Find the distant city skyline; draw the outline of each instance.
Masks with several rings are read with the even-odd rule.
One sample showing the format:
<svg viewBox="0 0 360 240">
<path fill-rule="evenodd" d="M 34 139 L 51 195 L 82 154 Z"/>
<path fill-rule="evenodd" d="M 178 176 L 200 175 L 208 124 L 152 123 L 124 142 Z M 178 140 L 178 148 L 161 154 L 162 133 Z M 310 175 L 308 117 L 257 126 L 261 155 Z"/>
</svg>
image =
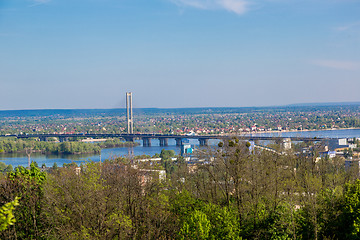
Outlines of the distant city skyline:
<svg viewBox="0 0 360 240">
<path fill-rule="evenodd" d="M 0 110 L 35 109 L 96 109 L 125 108 L 125 92 L 133 92 L 134 108 L 236 107 L 273 106 L 303 103 L 360 102 L 360 0 L 301 0 L 153 0 L 6 0 L 0 3 Z"/>
</svg>

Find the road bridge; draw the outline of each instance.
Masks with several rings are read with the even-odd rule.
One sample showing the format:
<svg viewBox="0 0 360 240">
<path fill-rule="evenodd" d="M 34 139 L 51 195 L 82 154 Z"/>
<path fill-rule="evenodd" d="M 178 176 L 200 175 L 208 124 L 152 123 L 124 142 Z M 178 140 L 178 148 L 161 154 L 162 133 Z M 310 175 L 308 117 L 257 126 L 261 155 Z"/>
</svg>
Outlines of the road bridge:
<svg viewBox="0 0 360 240">
<path fill-rule="evenodd" d="M 0 137 L 15 137 L 20 139 L 29 138 L 37 138 L 41 140 L 41 141 L 45 141 L 49 138 L 58 138 L 60 142 L 67 141 L 71 138 L 121 138 L 127 141 L 142 140 L 145 147 L 151 147 L 151 139 L 159 139 L 159 146 L 168 146 L 168 139 L 176 139 L 176 145 L 180 146 L 182 139 L 197 139 L 200 146 L 207 146 L 210 139 L 224 140 L 228 139 L 237 138 L 241 140 L 256 141 L 264 140 L 271 141 L 280 141 L 286 138 L 291 139 L 291 141 L 317 142 L 330 139 L 331 138 L 321 138 L 299 137 L 263 136 L 259 135 L 255 136 L 245 135 L 193 135 L 189 136 L 187 135 L 165 134 L 145 134 L 137 133 L 133 134 L 123 133 L 114 134 L 100 133 L 90 133 L 86 134 L 82 133 L 76 134 L 28 134 L 0 135 Z"/>
</svg>

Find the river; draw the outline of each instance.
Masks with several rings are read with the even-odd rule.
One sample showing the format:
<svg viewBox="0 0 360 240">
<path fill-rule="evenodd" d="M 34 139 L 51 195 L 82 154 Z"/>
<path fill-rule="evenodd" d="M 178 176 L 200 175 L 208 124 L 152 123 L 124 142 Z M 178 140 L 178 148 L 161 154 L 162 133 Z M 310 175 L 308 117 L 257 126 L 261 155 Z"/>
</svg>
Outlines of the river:
<svg viewBox="0 0 360 240">
<path fill-rule="evenodd" d="M 176 146 L 176 143 L 174 139 L 168 139 L 169 146 L 160 148 L 158 140 L 154 139 L 151 147 L 143 147 L 141 141 L 138 141 L 141 145 L 132 148 L 124 147 L 120 148 L 102 149 L 101 154 L 101 160 L 110 159 L 119 156 L 129 156 L 132 150 L 134 155 L 144 155 L 144 154 L 152 156 L 157 153 L 160 153 L 162 149 L 170 150 L 174 150 L 176 154 L 180 154 L 180 148 Z M 313 131 L 286 132 L 268 133 L 257 133 L 256 136 L 271 136 L 294 137 L 319 137 L 342 138 L 351 138 L 356 137 L 360 138 L 360 129 L 345 129 L 343 130 L 335 130 Z M 31 156 L 31 160 L 37 162 L 40 167 L 44 162 L 47 166 L 51 166 L 56 162 L 59 167 L 66 163 L 76 162 L 79 163 L 91 160 L 96 162 L 100 160 L 100 154 L 95 155 L 93 154 L 71 155 L 46 155 L 38 153 L 33 153 Z M 15 167 L 19 165 L 23 166 L 27 166 L 28 160 L 24 154 L 0 154 L 0 161 L 6 164 L 10 164 Z M 191 139 L 189 144 L 198 145 L 198 141 L 195 139 Z M 210 140 L 208 144 L 213 145 L 219 141 L 214 140 Z"/>
<path fill-rule="evenodd" d="M 156 154 L 156 153 L 160 153 L 162 149 L 169 150 L 174 150 L 176 154 L 180 154 L 180 147 L 176 147 L 176 141 L 173 139 L 169 139 L 168 142 L 169 146 L 165 147 L 159 145 L 159 140 L 153 139 L 151 147 L 142 147 L 142 141 L 137 141 L 141 145 L 134 147 L 126 147 L 103 149 L 101 151 L 101 160 L 110 159 L 120 156 L 128 156 L 132 152 L 135 156 L 142 155 L 148 155 L 152 156 Z M 62 166 L 64 163 L 68 163 L 75 162 L 79 164 L 82 162 L 91 161 L 89 160 L 97 162 L 100 161 L 100 154 L 96 154 L 66 155 L 56 155 L 50 154 L 32 153 L 31 157 L 31 161 L 36 161 L 40 167 L 44 162 L 46 166 L 50 167 L 56 162 L 58 166 Z M 18 153 L 11 154 L 0 154 L 0 161 L 8 165 L 10 164 L 14 167 L 19 165 L 24 166 L 28 166 L 28 159 L 26 155 Z M 198 140 L 194 139 L 190 139 L 190 144 L 194 145 L 198 145 Z M 216 140 L 210 140 L 208 144 L 213 145 L 219 141 Z"/>
</svg>

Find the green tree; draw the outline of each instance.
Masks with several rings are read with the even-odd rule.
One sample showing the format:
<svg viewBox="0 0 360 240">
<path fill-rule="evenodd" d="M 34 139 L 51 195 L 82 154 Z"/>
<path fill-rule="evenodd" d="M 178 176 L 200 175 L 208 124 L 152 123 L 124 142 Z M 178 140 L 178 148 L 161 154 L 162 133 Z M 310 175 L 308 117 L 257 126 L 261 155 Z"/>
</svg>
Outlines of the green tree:
<svg viewBox="0 0 360 240">
<path fill-rule="evenodd" d="M 7 173 L 13 171 L 13 167 L 10 163 L 9 165 L 7 165 L 3 171 L 3 172 Z"/>
<path fill-rule="evenodd" d="M 57 170 L 58 168 L 58 166 L 56 162 L 55 161 L 52 167 L 53 170 Z"/>
<path fill-rule="evenodd" d="M 342 203 L 343 207 L 343 211 L 340 218 L 342 223 L 340 224 L 344 231 L 340 236 L 344 239 L 360 239 L 360 180 L 356 180 L 353 184 L 346 184 Z"/>
<path fill-rule="evenodd" d="M 14 224 L 16 221 L 13 212 L 15 208 L 15 207 L 19 205 L 19 198 L 17 197 L 16 196 L 15 200 L 8 203 L 7 203 L 1 207 L 0 208 L 0 232 L 6 230 L 9 226 Z"/>
<path fill-rule="evenodd" d="M 102 171 L 100 165 L 92 162 L 84 165 L 83 170 L 78 176 L 72 168 L 63 168 L 59 169 L 58 173 L 50 176 L 48 184 L 46 186 L 47 219 L 50 226 L 47 237 L 53 239 L 126 239 L 132 227 L 132 222 L 130 218 L 122 207 L 121 194 L 119 191 L 119 186 L 114 184 L 114 188 L 110 187 L 102 176 Z M 108 175 L 108 170 L 104 172 Z M 114 178 L 118 176 L 111 176 Z"/>
<path fill-rule="evenodd" d="M 192 213 L 186 217 L 188 218 L 184 221 L 179 233 L 180 240 L 181 239 L 196 239 L 201 240 L 208 239 L 211 228 L 211 224 L 207 217 L 207 215 L 201 211 L 197 210 L 193 211 Z"/>
<path fill-rule="evenodd" d="M 160 154 L 160 158 L 163 160 L 171 160 L 171 158 L 175 156 L 175 151 L 173 150 L 168 150 L 162 149 Z"/>
<path fill-rule="evenodd" d="M 6 166 L 6 164 L 2 162 L 0 162 L 0 172 L 3 172 L 5 170 Z"/>
<path fill-rule="evenodd" d="M 20 238 L 39 239 L 43 239 L 43 232 L 45 228 L 45 223 L 42 215 L 44 194 L 43 187 L 46 180 L 46 174 L 37 168 L 34 163 L 31 163 L 30 170 L 23 167 L 17 167 L 16 170 L 8 173 L 4 183 L 6 187 L 1 189 L 0 194 L 0 202 L 6 202 L 16 197 L 20 197 L 19 203 L 20 205 L 15 209 L 14 214 L 17 220 L 13 227 L 7 231 L 3 231 L 0 235 L 0 238 L 5 239 Z"/>
</svg>

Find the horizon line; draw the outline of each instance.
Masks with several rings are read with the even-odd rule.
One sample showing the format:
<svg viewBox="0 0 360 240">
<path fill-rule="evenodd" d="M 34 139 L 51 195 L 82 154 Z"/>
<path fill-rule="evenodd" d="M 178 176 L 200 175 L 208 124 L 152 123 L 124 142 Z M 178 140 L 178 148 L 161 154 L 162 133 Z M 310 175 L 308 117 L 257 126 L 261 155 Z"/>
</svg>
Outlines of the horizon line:
<svg viewBox="0 0 360 240">
<path fill-rule="evenodd" d="M 300 103 L 294 103 L 282 105 L 272 105 L 254 106 L 250 106 L 234 107 L 236 106 L 228 107 L 142 107 L 132 108 L 135 109 L 155 109 L 164 110 L 169 109 L 167 110 L 178 109 L 219 109 L 224 108 L 222 109 L 231 108 L 235 109 L 240 108 L 265 108 L 288 107 L 296 107 L 317 106 L 317 107 L 324 106 L 331 106 L 360 105 L 360 101 L 356 101 L 352 102 L 322 102 Z M 126 109 L 126 107 L 122 107 L 124 108 L 41 108 L 13 109 L 0 109 L 0 111 L 36 111 L 57 110 L 110 110 Z"/>
</svg>

